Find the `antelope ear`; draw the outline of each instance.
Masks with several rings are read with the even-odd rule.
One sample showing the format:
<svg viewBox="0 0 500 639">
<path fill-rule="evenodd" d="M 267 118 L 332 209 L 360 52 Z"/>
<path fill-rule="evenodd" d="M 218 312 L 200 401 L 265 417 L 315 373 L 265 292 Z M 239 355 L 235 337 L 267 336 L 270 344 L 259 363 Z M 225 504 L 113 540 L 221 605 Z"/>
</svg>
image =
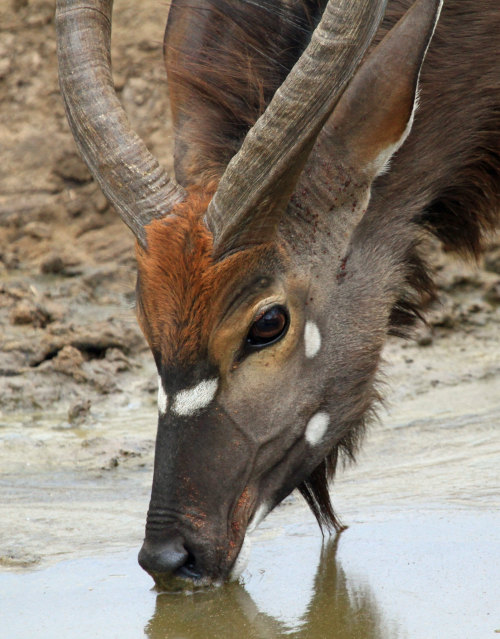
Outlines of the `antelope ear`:
<svg viewBox="0 0 500 639">
<path fill-rule="evenodd" d="M 283 23 L 296 24 L 295 32 L 305 23 L 304 10 L 297 6 L 284 7 L 279 11 L 273 10 L 272 3 L 238 2 L 231 0 L 171 0 L 164 42 L 164 55 L 168 79 L 169 93 L 175 136 L 174 164 L 177 181 L 184 186 L 219 180 L 229 161 L 238 150 L 248 129 L 253 125 L 294 63 L 293 48 L 290 41 L 295 34 L 293 29 L 283 30 Z"/>
<path fill-rule="evenodd" d="M 402 144 L 410 132 L 417 103 L 417 87 L 421 67 L 441 10 L 442 0 L 418 0 L 373 51 L 357 72 L 322 131 L 320 145 L 340 158 L 345 170 L 363 174 L 370 182 L 387 167 L 389 160 Z"/>
</svg>

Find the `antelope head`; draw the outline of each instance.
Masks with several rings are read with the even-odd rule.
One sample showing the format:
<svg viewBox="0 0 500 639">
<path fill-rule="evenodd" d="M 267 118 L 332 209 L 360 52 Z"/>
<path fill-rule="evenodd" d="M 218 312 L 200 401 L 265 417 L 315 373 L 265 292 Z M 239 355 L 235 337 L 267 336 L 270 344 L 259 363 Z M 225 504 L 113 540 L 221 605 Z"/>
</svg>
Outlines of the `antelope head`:
<svg viewBox="0 0 500 639">
<path fill-rule="evenodd" d="M 399 280 L 397 261 L 377 234 L 366 233 L 371 186 L 410 131 L 420 68 L 439 13 L 440 1 L 419 0 L 361 64 L 385 11 L 385 0 L 330 0 L 302 55 L 221 173 L 198 169 L 205 147 L 196 148 L 197 125 L 185 112 L 175 116 L 183 85 L 171 86 L 175 125 L 185 135 L 177 146 L 176 171 L 182 186 L 168 177 L 131 129 L 112 87 L 109 53 L 111 0 L 59 0 L 57 20 L 61 86 L 71 127 L 84 158 L 106 194 L 137 238 L 137 305 L 139 322 L 153 353 L 158 373 L 158 428 L 152 493 L 140 563 L 161 585 L 172 574 L 201 584 L 221 580 L 235 573 L 246 532 L 297 486 L 322 524 L 337 526 L 326 487 L 340 451 L 353 455 L 375 396 L 374 380 Z M 183 0 L 177 0 L 170 9 L 169 26 L 173 39 L 191 38 Z M 196 37 L 200 43 L 210 27 L 210 16 L 197 23 Z M 208 0 L 193 5 L 210 9 Z M 384 227 L 384 219 L 374 221 L 377 228 Z"/>
</svg>

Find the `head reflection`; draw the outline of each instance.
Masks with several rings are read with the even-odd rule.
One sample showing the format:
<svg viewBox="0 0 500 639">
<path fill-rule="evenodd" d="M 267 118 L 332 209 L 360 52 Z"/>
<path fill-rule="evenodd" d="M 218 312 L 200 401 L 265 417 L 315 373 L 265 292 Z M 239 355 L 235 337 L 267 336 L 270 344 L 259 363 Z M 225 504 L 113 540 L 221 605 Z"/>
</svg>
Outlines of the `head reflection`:
<svg viewBox="0 0 500 639">
<path fill-rule="evenodd" d="M 161 594 L 157 596 L 155 613 L 144 630 L 150 639 L 219 639 L 223 637 L 244 637 L 250 639 L 271 639 L 283 637 L 318 639 L 332 638 L 337 639 L 387 639 L 391 634 L 383 622 L 373 594 L 367 586 L 360 586 L 347 576 L 336 557 L 340 534 L 333 539 L 327 540 L 322 549 L 314 581 L 313 593 L 305 614 L 297 618 L 296 624 L 291 627 L 258 608 L 242 584 L 228 584 L 220 588 L 197 592 L 190 596 L 179 594 Z"/>
</svg>

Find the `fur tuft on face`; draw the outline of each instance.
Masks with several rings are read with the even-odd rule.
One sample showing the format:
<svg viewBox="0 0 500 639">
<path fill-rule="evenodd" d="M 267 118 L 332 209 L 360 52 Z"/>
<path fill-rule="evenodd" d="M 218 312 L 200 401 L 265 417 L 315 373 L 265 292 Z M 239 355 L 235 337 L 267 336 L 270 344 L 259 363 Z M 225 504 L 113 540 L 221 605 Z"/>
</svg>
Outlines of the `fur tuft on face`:
<svg viewBox="0 0 500 639">
<path fill-rule="evenodd" d="M 136 255 L 138 267 L 137 292 L 137 309 L 138 321 L 154 355 L 159 371 L 173 365 L 178 373 L 187 372 L 195 363 L 206 362 L 208 369 L 215 364 L 208 353 L 208 341 L 221 311 L 221 305 L 242 277 L 263 264 L 267 270 L 272 268 L 278 250 L 275 246 L 264 243 L 232 254 L 217 261 L 212 255 L 213 239 L 204 222 L 204 216 L 213 191 L 203 192 L 191 188 L 187 199 L 175 208 L 163 219 L 155 220 L 146 227 L 147 241 L 147 251 L 136 244 Z"/>
<path fill-rule="evenodd" d="M 338 443 L 329 454 L 316 468 L 307 479 L 298 486 L 298 490 L 306 501 L 315 517 L 322 532 L 330 531 L 341 532 L 345 527 L 335 511 L 332 503 L 330 490 L 334 479 L 339 461 L 354 462 L 365 434 L 368 424 L 376 417 L 376 406 L 382 401 L 382 397 L 377 389 L 377 385 L 367 384 L 358 386 L 362 395 L 359 400 L 359 409 L 362 414 L 359 419 L 343 425 L 342 430 L 344 434 Z"/>
<path fill-rule="evenodd" d="M 210 307 L 208 301 L 213 283 L 213 263 L 211 255 L 212 241 L 211 235 L 203 222 L 203 215 L 210 199 L 205 193 L 192 192 L 188 198 L 174 209 L 166 218 L 154 221 L 146 227 L 148 250 L 144 250 L 137 244 L 136 249 L 138 268 L 137 295 L 137 310 L 139 323 L 157 360 L 166 361 L 181 359 L 188 365 L 202 345 L 201 327 L 192 324 L 194 318 L 207 315 Z"/>
</svg>

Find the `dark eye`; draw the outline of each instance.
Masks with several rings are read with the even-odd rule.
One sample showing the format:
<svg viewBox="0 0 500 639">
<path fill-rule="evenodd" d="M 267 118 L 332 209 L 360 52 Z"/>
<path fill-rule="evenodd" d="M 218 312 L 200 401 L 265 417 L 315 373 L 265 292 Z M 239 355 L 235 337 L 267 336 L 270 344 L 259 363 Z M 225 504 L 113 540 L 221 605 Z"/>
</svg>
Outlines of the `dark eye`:
<svg viewBox="0 0 500 639">
<path fill-rule="evenodd" d="M 288 328 L 289 322 L 289 316 L 287 310 L 282 306 L 275 306 L 264 312 L 255 320 L 250 329 L 246 341 L 248 346 L 252 348 L 261 348 L 277 341 L 284 336 Z"/>
</svg>

